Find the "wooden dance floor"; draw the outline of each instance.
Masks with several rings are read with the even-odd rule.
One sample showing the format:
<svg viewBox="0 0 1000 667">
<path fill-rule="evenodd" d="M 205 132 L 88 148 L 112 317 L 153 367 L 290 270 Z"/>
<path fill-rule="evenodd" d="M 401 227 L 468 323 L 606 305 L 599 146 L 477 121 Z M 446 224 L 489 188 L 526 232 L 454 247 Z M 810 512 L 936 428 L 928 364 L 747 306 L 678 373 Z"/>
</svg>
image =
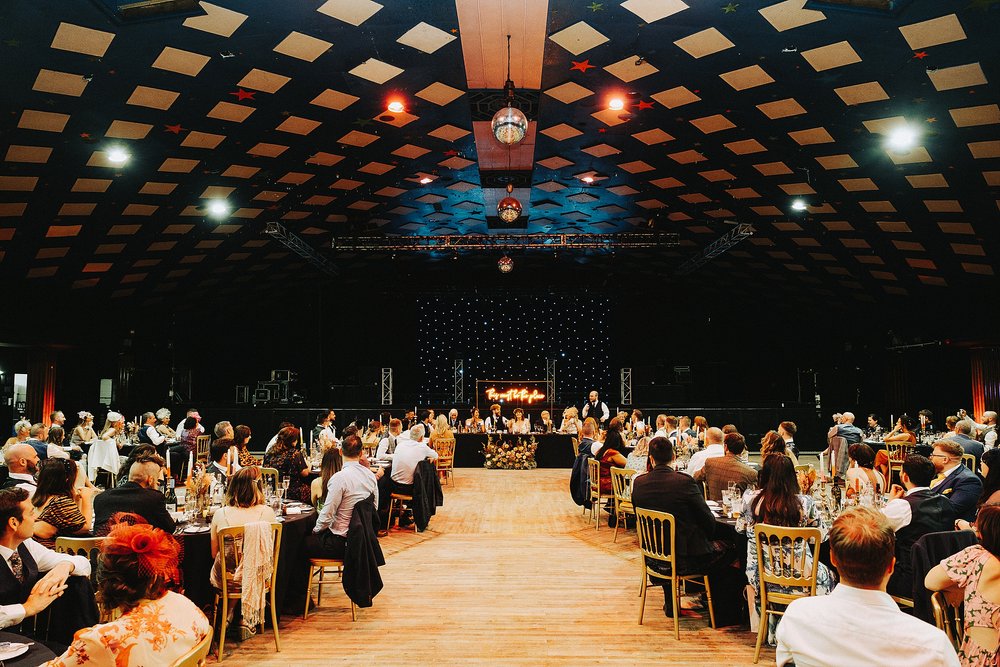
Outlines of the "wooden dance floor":
<svg viewBox="0 0 1000 667">
<path fill-rule="evenodd" d="M 445 486 L 445 504 L 423 534 L 396 530 L 381 541 L 388 562 L 381 570 L 385 585 L 371 609 L 358 609 L 358 621 L 351 622 L 349 603 L 340 586 L 326 587 L 322 606 L 307 619 L 285 617 L 281 625 L 282 653 L 275 653 L 271 631 L 239 644 L 227 643 L 226 665 L 465 665 L 469 664 L 498 665 L 751 665 L 755 637 L 745 630 L 711 630 L 706 618 L 681 618 L 681 641 L 674 641 L 671 623 L 662 613 L 663 596 L 660 588 L 650 588 L 644 625 L 637 625 L 639 570 L 635 531 L 620 532 L 616 544 L 605 524 L 598 533 L 573 504 L 568 494 L 568 470 L 502 471 L 457 469 L 454 486 Z M 773 649 L 761 654 L 761 664 L 773 663 Z"/>
</svg>

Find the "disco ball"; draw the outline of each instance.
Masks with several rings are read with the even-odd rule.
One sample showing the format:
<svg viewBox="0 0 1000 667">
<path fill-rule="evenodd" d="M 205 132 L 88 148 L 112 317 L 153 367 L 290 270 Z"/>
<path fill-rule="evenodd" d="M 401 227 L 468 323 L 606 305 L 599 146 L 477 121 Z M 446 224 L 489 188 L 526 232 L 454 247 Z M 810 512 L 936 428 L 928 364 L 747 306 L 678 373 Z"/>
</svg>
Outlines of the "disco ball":
<svg viewBox="0 0 1000 667">
<path fill-rule="evenodd" d="M 522 211 L 522 205 L 517 199 L 511 196 L 507 196 L 500 201 L 497 208 L 498 214 L 502 221 L 508 224 L 513 223 L 520 215 Z"/>
<path fill-rule="evenodd" d="M 494 115 L 491 125 L 494 136 L 497 140 L 506 145 L 516 144 L 524 139 L 528 126 L 528 121 L 523 112 L 513 106 L 509 105 L 500 110 Z"/>
<path fill-rule="evenodd" d="M 510 273 L 513 269 L 514 264 L 513 260 L 509 257 L 505 255 L 498 260 L 498 268 L 501 273 Z"/>
</svg>

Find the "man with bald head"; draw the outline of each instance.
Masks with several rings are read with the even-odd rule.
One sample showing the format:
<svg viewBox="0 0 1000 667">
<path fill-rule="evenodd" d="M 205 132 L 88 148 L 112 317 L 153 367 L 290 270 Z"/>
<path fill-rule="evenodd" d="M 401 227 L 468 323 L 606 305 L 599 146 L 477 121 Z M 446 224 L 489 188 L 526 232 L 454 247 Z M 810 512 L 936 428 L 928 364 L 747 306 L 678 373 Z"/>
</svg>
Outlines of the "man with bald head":
<svg viewBox="0 0 1000 667">
<path fill-rule="evenodd" d="M 840 417 L 839 423 L 833 426 L 828 433 L 828 438 L 837 436 L 845 438 L 847 447 L 853 444 L 860 443 L 864 438 L 863 432 L 858 427 L 854 425 L 855 415 L 850 412 L 843 412 Z"/>
<path fill-rule="evenodd" d="M 149 455 L 133 463 L 129 473 L 129 481 L 118 487 L 107 490 L 97 495 L 94 501 L 95 523 L 94 534 L 103 535 L 109 531 L 108 522 L 118 513 L 124 512 L 137 514 L 154 526 L 170 534 L 175 530 L 175 522 L 166 509 L 164 496 L 157 488 L 162 472 L 164 461 L 157 455 Z"/>
<path fill-rule="evenodd" d="M 702 468 L 708 458 L 722 457 L 725 453 L 723 445 L 723 434 L 722 430 L 716 427 L 711 427 L 706 431 L 705 444 L 705 449 L 699 451 L 692 455 L 688 465 L 687 472 L 694 477 Z"/>
<path fill-rule="evenodd" d="M 19 487 L 29 492 L 29 498 L 34 495 L 37 486 L 34 475 L 38 472 L 39 459 L 36 449 L 27 443 L 20 443 L 9 446 L 4 456 L 9 473 L 8 477 L 0 487 L 5 488 Z"/>
</svg>

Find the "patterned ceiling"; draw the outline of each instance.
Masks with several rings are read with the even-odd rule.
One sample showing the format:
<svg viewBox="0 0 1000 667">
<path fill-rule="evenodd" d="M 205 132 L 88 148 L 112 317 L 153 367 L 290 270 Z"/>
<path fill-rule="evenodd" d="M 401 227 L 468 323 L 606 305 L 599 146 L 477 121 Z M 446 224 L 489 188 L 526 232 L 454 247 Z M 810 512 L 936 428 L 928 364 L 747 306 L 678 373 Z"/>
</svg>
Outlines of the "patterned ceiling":
<svg viewBox="0 0 1000 667">
<path fill-rule="evenodd" d="M 184 287 L 236 289 L 249 283 L 280 285 L 314 270 L 263 231 L 267 221 L 278 221 L 333 261 L 345 278 L 389 258 L 332 252 L 329 243 L 336 233 L 486 234 L 496 194 L 482 186 L 491 169 L 504 168 L 507 156 L 474 131 L 483 96 L 467 89 L 473 68 L 463 33 L 482 38 L 488 68 L 504 67 L 483 25 L 462 25 L 462 1 L 330 0 L 218 0 L 186 14 L 123 24 L 96 1 L 37 0 L 0 6 L 4 99 L 0 175 L 0 275 L 21 283 L 163 299 Z M 541 90 L 520 92 L 538 102 L 531 135 L 512 166 L 530 173 L 530 186 L 514 190 L 525 205 L 525 232 L 619 232 L 652 227 L 681 234 L 681 247 L 616 260 L 620 276 L 670 279 L 674 267 L 742 221 L 754 225 L 755 235 L 685 281 L 728 291 L 771 292 L 802 300 L 837 294 L 863 301 L 942 295 L 947 287 L 984 293 L 995 289 L 1000 168 L 1000 110 L 997 93 L 1000 4 L 997 0 L 914 0 L 895 17 L 848 11 L 824 3 L 643 0 L 596 2 L 548 0 L 540 61 Z M 484 276 L 482 258 L 427 256 L 405 259 L 407 269 L 448 281 Z M 573 275 L 592 257 L 545 257 L 524 257 L 524 267 Z M 902 155 L 885 149 L 885 134 L 903 121 L 919 131 L 919 146 Z M 234 211 L 222 222 L 207 216 L 210 199 L 226 199 Z M 109 163 L 107 150 L 123 146 L 132 157 L 124 167 Z M 515 53 L 514 79 L 531 68 L 530 54 Z M 529 14 L 545 1 L 504 0 Z M 404 113 L 386 113 L 386 103 L 397 97 L 406 100 Z M 607 100 L 619 93 L 627 102 L 623 111 L 610 111 Z M 790 209 L 796 196 L 810 204 L 804 213 Z"/>
</svg>

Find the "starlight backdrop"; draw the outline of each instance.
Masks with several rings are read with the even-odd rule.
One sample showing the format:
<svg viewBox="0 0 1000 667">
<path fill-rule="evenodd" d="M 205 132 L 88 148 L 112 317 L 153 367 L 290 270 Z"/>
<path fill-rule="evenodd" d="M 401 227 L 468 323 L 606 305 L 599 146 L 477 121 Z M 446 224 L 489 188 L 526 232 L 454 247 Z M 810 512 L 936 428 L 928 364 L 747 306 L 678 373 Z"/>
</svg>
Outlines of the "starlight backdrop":
<svg viewBox="0 0 1000 667">
<path fill-rule="evenodd" d="M 418 299 L 418 312 L 430 315 L 418 329 L 418 367 L 420 374 L 420 402 L 424 404 L 451 404 L 453 395 L 454 359 L 463 359 L 466 404 L 475 404 L 475 380 L 545 380 L 547 358 L 556 358 L 556 409 L 558 413 L 569 404 L 582 405 L 590 389 L 597 389 L 606 400 L 611 398 L 614 373 L 610 361 L 611 338 L 606 322 L 610 315 L 612 302 L 608 297 L 553 295 L 445 295 Z M 444 326 L 437 326 L 438 315 L 443 315 Z"/>
</svg>

